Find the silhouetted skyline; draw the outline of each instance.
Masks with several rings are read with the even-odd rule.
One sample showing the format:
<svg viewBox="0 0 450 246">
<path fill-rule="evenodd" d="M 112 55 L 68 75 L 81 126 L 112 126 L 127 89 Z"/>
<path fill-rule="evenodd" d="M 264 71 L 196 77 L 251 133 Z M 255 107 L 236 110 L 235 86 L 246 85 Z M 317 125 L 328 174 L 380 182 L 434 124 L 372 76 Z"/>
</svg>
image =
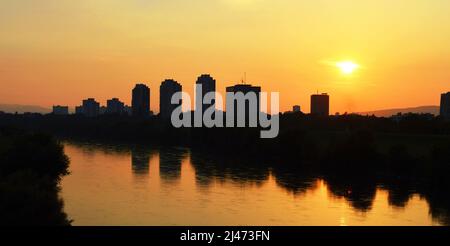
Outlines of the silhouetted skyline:
<svg viewBox="0 0 450 246">
<path fill-rule="evenodd" d="M 130 108 L 117 98 L 109 99 L 104 113 L 140 116 L 151 115 L 150 106 L 151 88 L 144 84 L 136 84 L 132 92 L 133 97 L 132 106 L 134 101 L 135 106 L 133 112 L 133 106 Z M 182 104 L 171 104 L 171 97 L 177 92 L 182 92 L 183 88 L 181 84 L 172 79 L 166 79 L 160 84 L 159 97 L 159 113 L 163 112 L 160 116 L 166 119 L 170 119 L 171 112 Z M 310 113 L 318 115 L 330 115 L 330 95 L 325 92 L 320 94 L 312 94 L 310 98 Z M 94 97 L 82 101 L 82 105 L 75 108 L 75 113 L 82 114 L 92 117 L 96 116 L 102 113 L 100 103 L 96 102 Z M 196 85 L 202 85 L 201 99 L 209 92 L 216 92 L 216 82 L 210 74 L 202 74 L 197 78 Z M 231 92 L 235 93 L 240 91 L 246 93 L 252 91 L 257 93 L 261 92 L 261 87 L 241 83 L 226 88 L 226 92 Z M 449 108 L 450 100 L 450 92 L 441 94 L 440 107 L 440 115 L 446 119 L 450 118 Z M 57 105 L 53 107 L 56 114 L 64 114 L 66 106 Z M 203 112 L 209 107 L 215 104 L 215 98 L 212 104 L 204 104 L 202 99 L 202 104 L 194 107 L 202 107 Z M 293 111 L 300 111 L 302 105 L 293 105 Z M 259 98 L 257 107 L 260 108 Z M 247 104 L 246 112 L 249 110 Z M 223 109 L 226 110 L 225 104 Z"/>
</svg>

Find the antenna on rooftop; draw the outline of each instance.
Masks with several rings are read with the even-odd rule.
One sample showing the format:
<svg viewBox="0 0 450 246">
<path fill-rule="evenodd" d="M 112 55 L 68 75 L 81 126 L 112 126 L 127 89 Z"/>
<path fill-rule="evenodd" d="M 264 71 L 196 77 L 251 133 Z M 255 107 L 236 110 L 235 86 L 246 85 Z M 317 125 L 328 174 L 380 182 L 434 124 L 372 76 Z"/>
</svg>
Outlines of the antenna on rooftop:
<svg viewBox="0 0 450 246">
<path fill-rule="evenodd" d="M 241 80 L 241 84 L 245 84 L 246 82 L 246 72 L 244 72 L 244 75 L 242 79 Z"/>
</svg>

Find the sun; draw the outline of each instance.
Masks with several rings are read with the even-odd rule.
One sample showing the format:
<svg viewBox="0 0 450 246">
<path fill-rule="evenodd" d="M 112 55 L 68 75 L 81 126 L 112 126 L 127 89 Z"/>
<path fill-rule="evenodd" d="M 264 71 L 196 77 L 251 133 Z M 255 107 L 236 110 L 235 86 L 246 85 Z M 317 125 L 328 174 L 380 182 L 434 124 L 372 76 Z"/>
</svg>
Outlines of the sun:
<svg viewBox="0 0 450 246">
<path fill-rule="evenodd" d="M 343 61 L 335 63 L 336 67 L 340 69 L 342 73 L 347 75 L 351 74 L 360 67 L 359 66 L 359 65 L 351 61 Z"/>
</svg>

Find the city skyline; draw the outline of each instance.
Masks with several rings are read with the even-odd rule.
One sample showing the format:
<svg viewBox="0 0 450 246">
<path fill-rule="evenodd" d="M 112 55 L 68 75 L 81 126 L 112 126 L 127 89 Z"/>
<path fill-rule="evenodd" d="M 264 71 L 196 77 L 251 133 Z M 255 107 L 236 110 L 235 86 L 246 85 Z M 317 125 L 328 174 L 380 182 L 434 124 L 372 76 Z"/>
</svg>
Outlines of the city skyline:
<svg viewBox="0 0 450 246">
<path fill-rule="evenodd" d="M 187 112 L 198 107 L 194 101 L 190 101 L 192 105 L 179 104 L 170 105 L 171 95 L 176 92 L 185 92 L 180 84 L 176 81 L 172 79 L 165 79 L 160 83 L 159 98 L 160 98 L 158 111 L 149 110 L 150 114 L 161 113 L 161 108 L 164 108 L 166 115 L 163 117 L 168 118 L 168 112 L 181 105 L 183 105 L 183 111 Z M 298 112 L 322 115 L 329 115 L 334 113 L 329 111 L 331 106 L 329 93 L 320 93 L 318 92 L 310 95 L 310 112 L 301 110 L 301 105 L 296 104 L 291 106 L 292 111 L 289 110 L 281 112 Z M 132 101 L 129 105 L 121 101 L 119 98 L 114 97 L 106 100 L 106 104 L 103 106 L 101 102 L 98 102 L 100 114 L 125 114 L 132 115 Z M 436 115 L 447 115 L 449 100 L 448 100 L 450 92 L 441 93 L 440 104 L 436 106 L 440 108 Z M 200 79 L 203 78 L 208 78 L 206 82 L 211 83 L 209 88 L 206 89 L 207 92 L 217 92 L 215 85 L 216 82 L 210 74 L 201 74 L 198 78 L 195 84 L 203 84 Z M 70 106 L 57 104 L 52 105 L 53 111 L 57 114 L 67 114 L 71 113 Z M 234 87 L 253 87 L 252 85 L 241 81 L 241 83 L 226 87 L 226 91 L 231 90 L 232 92 Z M 151 98 L 151 89 L 144 84 L 139 83 L 134 86 L 136 87 L 144 87 L 148 89 L 148 97 Z M 82 105 L 73 107 L 75 114 L 82 114 Z M 203 104 L 202 108 L 204 109 L 215 104 Z M 82 99 L 82 103 L 87 100 L 97 100 L 94 98 Z M 353 113 L 360 114 L 365 112 L 342 112 L 345 113 Z M 224 103 L 223 108 L 217 109 L 226 111 L 226 106 Z M 386 109 L 389 110 L 407 110 L 408 108 L 402 109 L 398 108 L 399 109 Z M 321 102 L 317 101 L 321 98 L 324 97 L 325 101 Z M 202 99 L 206 93 L 203 89 Z M 261 89 L 260 87 L 256 86 L 255 88 Z M 340 114 L 340 112 L 335 112 L 335 114 Z M 103 107 L 104 112 L 101 112 Z M 418 109 L 416 108 L 409 108 L 410 109 Z M 134 88 L 132 92 L 133 95 Z"/>
<path fill-rule="evenodd" d="M 317 91 L 330 93 L 334 99 L 329 112 L 357 112 L 388 108 L 409 107 L 419 105 L 440 105 L 436 95 L 448 90 L 450 79 L 450 47 L 450 20 L 446 10 L 450 7 L 448 1 L 369 1 L 302 1 L 226 0 L 208 1 L 198 0 L 193 3 L 178 0 L 166 1 L 48 1 L 43 1 L 38 7 L 27 1 L 5 0 L 0 9 L 0 32 L 3 37 L 0 41 L 1 88 L 0 103 L 44 106 L 50 108 L 54 103 L 76 106 L 80 99 L 94 96 L 103 103 L 113 95 L 128 103 L 132 99 L 126 89 L 143 80 L 150 88 L 158 88 L 161 78 L 174 77 L 189 94 L 193 94 L 193 84 L 197 75 L 208 72 L 214 75 L 219 93 L 224 93 L 226 87 L 234 84 L 247 74 L 248 80 L 263 87 L 267 91 L 280 91 L 281 112 L 290 110 L 292 105 L 298 104 L 309 110 L 309 95 Z M 151 110 L 157 112 L 159 97 L 151 97 Z"/>
<path fill-rule="evenodd" d="M 355 110 L 351 111 L 333 111 L 334 107 L 330 105 L 330 114 L 339 113 L 356 113 L 365 112 L 388 109 L 395 108 L 402 108 L 426 106 L 440 106 L 440 99 L 436 97 L 432 101 L 432 103 L 424 104 L 397 106 L 399 107 L 391 106 L 387 106 L 383 108 L 378 108 Z M 132 96 L 126 96 L 122 97 L 105 95 L 99 91 L 96 93 L 87 93 L 88 96 L 82 98 L 94 98 L 99 101 L 101 105 L 107 105 L 107 101 L 113 99 L 119 99 L 127 105 L 131 106 L 132 102 Z M 54 106 L 59 106 L 63 105 L 69 107 L 69 112 L 71 112 L 70 108 L 74 109 L 74 113 L 79 105 L 79 98 L 77 102 L 68 104 L 63 102 L 55 102 L 43 105 L 39 104 L 26 104 L 6 102 L 0 101 L 1 104 L 10 105 L 25 105 L 41 107 L 46 108 L 51 108 Z M 150 111 L 158 113 L 160 112 L 160 93 L 151 96 Z M 291 110 L 293 105 L 299 105 L 299 101 L 305 102 L 305 98 L 298 97 L 297 101 L 293 101 L 291 105 L 282 104 L 280 105 L 282 109 L 281 112 L 287 112 Z M 311 109 L 311 103 L 310 96 L 317 93 L 322 94 L 322 93 L 329 94 L 318 90 L 316 91 L 311 91 L 309 95 L 306 95 L 306 104 L 301 104 L 302 108 Z M 183 91 L 188 93 L 193 96 L 195 92 L 192 85 L 180 82 L 180 84 L 183 88 L 187 87 L 189 89 Z M 133 86 L 137 84 L 144 84 L 150 88 L 154 86 L 154 87 L 158 87 L 161 85 L 156 85 L 156 83 L 146 82 L 137 82 L 132 84 Z M 223 88 L 218 88 L 217 92 L 226 92 L 226 88 L 232 86 L 239 84 L 231 82 L 226 84 L 228 85 Z M 100 97 L 93 95 L 95 94 L 101 94 L 101 100 Z M 173 80 L 171 77 L 164 80 Z M 121 91 L 119 94 L 127 94 Z M 310 113 L 310 111 L 306 110 L 305 113 Z M 243 83 L 243 79 L 241 77 L 241 83 Z M 194 81 L 193 84 L 194 84 L 198 81 Z M 204 75 L 210 75 L 208 74 L 201 74 Z M 150 83 L 153 86 L 149 86 Z M 106 102 L 103 104 L 100 102 Z M 281 96 L 281 101 L 283 101 Z M 128 98 L 124 99 L 121 98 Z"/>
<path fill-rule="evenodd" d="M 133 115 L 132 109 L 133 99 L 129 104 L 116 97 L 108 97 L 103 104 L 94 97 L 90 97 L 81 100 L 81 105 L 78 104 L 74 106 L 55 103 L 52 104 L 54 114 L 64 115 L 73 113 L 78 114 L 87 114 L 82 112 L 85 101 L 92 101 L 98 104 L 98 114 Z M 143 107 L 148 107 L 149 116 L 160 113 L 163 107 L 166 114 L 163 118 L 169 118 L 168 112 L 173 110 L 178 106 L 182 105 L 183 111 L 186 112 L 196 108 L 195 101 L 191 101 L 191 105 L 186 105 L 185 102 L 171 106 L 170 104 L 171 95 L 176 92 L 185 92 L 181 84 L 171 78 L 167 78 L 161 82 L 158 97 L 158 109 L 153 111 L 149 104 Z M 301 110 L 302 106 L 297 104 L 291 105 L 289 110 L 279 112 L 281 113 L 298 112 L 322 115 L 328 115 L 346 113 L 366 114 L 363 112 L 330 112 L 331 105 L 328 93 L 318 91 L 310 95 L 310 107 L 309 111 Z M 201 74 L 197 79 L 194 85 L 203 85 L 202 99 L 207 92 L 213 92 L 220 93 L 220 89 L 216 90 L 216 80 L 209 74 Z M 436 107 L 441 112 L 431 113 L 437 115 L 443 115 L 447 118 L 448 105 L 450 92 L 442 92 L 439 103 Z M 138 87 L 143 87 L 148 90 L 148 102 L 152 98 L 151 89 L 146 83 L 138 82 L 130 94 L 134 95 L 134 90 Z M 226 91 L 234 87 L 245 86 L 253 86 L 242 79 L 240 83 L 237 83 L 232 86 L 226 86 Z M 409 109 L 418 109 L 424 106 L 409 108 L 385 109 L 386 111 L 393 110 L 398 110 L 398 112 Z M 326 102 L 317 102 L 317 98 L 326 97 Z M 218 110 L 226 111 L 226 106 L 224 101 L 223 108 L 218 108 Z M 208 107 L 214 105 L 206 104 L 202 106 L 203 110 Z M 366 111 L 366 113 L 372 113 L 376 111 Z M 266 92 L 256 85 L 262 92 Z M 198 92 L 194 92 L 194 94 L 188 96 L 193 96 Z M 160 96 L 164 94 L 163 100 Z M 93 117 L 98 115 L 89 115 Z M 382 109 L 378 111 L 383 111 Z"/>
<path fill-rule="evenodd" d="M 176 81 L 172 79 L 166 79 L 161 82 L 159 93 L 160 97 L 159 106 L 160 111 L 156 112 L 164 119 L 170 119 L 172 113 L 178 106 L 182 106 L 183 112 L 195 111 L 196 107 L 201 107 L 204 115 L 205 109 L 212 106 L 220 111 L 226 111 L 227 107 L 226 102 L 224 102 L 223 108 L 215 105 L 215 103 L 198 105 L 197 101 L 187 100 L 191 101 L 191 105 L 186 105 L 184 99 L 179 103 L 171 104 L 172 97 L 175 93 L 184 92 L 182 86 Z M 106 101 L 106 106 L 103 106 L 93 98 L 83 99 L 81 106 L 76 106 L 74 114 L 83 114 L 91 117 L 100 114 L 106 114 L 144 116 L 152 116 L 156 113 L 150 109 L 150 105 L 145 106 L 144 114 L 139 114 L 133 113 L 133 105 L 129 106 L 123 102 L 118 98 L 111 98 Z M 317 93 L 310 95 L 310 112 L 301 111 L 301 105 L 292 105 L 292 111 L 285 111 L 279 113 L 307 113 L 315 115 L 328 116 L 332 114 L 330 111 L 330 95 L 327 93 Z M 424 112 L 403 111 L 408 109 L 390 109 L 385 111 L 397 111 L 387 116 L 392 117 L 406 113 L 433 114 L 448 119 L 450 114 L 450 92 L 441 93 L 440 102 L 437 113 L 432 113 L 428 112 L 423 108 Z M 256 86 L 246 83 L 242 79 L 241 83 L 226 87 L 227 93 L 231 93 L 242 92 L 246 94 L 250 92 L 256 93 L 257 99 L 257 108 L 262 112 L 266 112 L 259 106 L 259 95 L 262 91 L 260 86 Z M 202 88 L 201 91 L 195 92 L 201 94 L 201 98 L 204 98 L 206 94 L 204 88 L 206 88 L 206 92 L 212 92 L 217 93 L 215 79 L 209 74 L 201 74 L 198 78 L 195 84 L 198 89 Z M 151 89 L 144 84 L 140 83 L 136 84 L 132 92 L 133 98 L 137 88 L 145 89 L 147 94 L 145 99 L 140 98 L 142 95 L 138 95 L 140 103 L 135 106 L 140 107 L 142 103 L 147 104 L 150 102 L 151 94 Z M 53 113 L 57 115 L 66 115 L 70 113 L 69 106 L 53 105 Z M 98 112 L 94 115 L 83 112 L 86 100 L 94 102 Z M 374 110 L 373 112 L 355 112 L 356 114 L 367 115 L 376 115 Z M 422 107 L 416 108 L 408 108 L 411 110 L 417 110 Z M 245 112 L 249 111 L 247 102 Z M 234 113 L 236 110 L 236 104 L 234 104 Z M 224 98 L 227 102 L 228 95 Z M 337 111 L 335 115 L 341 115 Z M 92 109 L 87 110 L 92 112 Z"/>
</svg>

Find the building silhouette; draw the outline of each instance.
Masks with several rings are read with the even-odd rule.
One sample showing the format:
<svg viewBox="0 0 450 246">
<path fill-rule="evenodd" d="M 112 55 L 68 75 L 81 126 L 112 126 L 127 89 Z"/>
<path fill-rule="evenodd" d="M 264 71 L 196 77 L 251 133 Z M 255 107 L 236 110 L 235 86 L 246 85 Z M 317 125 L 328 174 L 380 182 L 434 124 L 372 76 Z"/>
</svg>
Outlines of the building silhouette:
<svg viewBox="0 0 450 246">
<path fill-rule="evenodd" d="M 82 101 L 82 105 L 77 107 L 76 108 L 76 114 L 81 114 L 87 117 L 95 117 L 99 115 L 100 111 L 100 104 L 93 98 L 89 98 Z"/>
<path fill-rule="evenodd" d="M 180 92 L 182 91 L 182 87 L 179 83 L 172 79 L 167 79 L 162 82 L 160 86 L 160 117 L 163 119 L 170 119 L 173 111 L 178 107 L 181 105 L 181 100 L 180 102 L 176 104 L 172 104 L 171 101 L 172 97 L 175 93 Z"/>
<path fill-rule="evenodd" d="M 125 104 L 122 102 L 117 98 L 113 98 L 109 100 L 107 100 L 106 113 L 106 114 L 121 115 L 125 114 Z"/>
<path fill-rule="evenodd" d="M 450 120 L 450 92 L 448 92 L 441 95 L 440 112 L 440 116 L 444 118 L 445 119 Z"/>
<path fill-rule="evenodd" d="M 68 115 L 69 113 L 69 108 L 68 106 L 64 106 L 56 105 L 57 106 L 53 106 L 52 114 L 53 113 L 55 115 Z"/>
<path fill-rule="evenodd" d="M 99 103 L 93 98 L 90 98 L 83 100 L 81 106 L 79 106 L 75 107 L 75 114 L 78 114 L 83 115 L 87 117 L 97 117 L 100 113 L 100 103 Z"/>
<path fill-rule="evenodd" d="M 251 112 L 256 113 L 256 123 L 260 122 L 259 121 L 260 105 L 260 97 L 261 87 L 257 86 L 253 86 L 249 84 L 236 84 L 238 85 L 231 86 L 226 88 L 227 95 L 226 99 L 227 107 L 227 111 L 231 110 L 228 107 L 232 105 L 234 112 L 234 125 L 238 127 L 237 123 L 239 111 L 244 113 L 245 125 L 246 127 L 250 126 L 250 116 Z M 242 93 L 245 97 L 245 101 L 241 106 L 236 97 L 237 93 Z M 253 94 L 256 101 L 253 106 L 248 99 L 252 97 Z M 235 95 L 232 97 L 230 96 Z M 244 108 L 241 107 L 244 106 Z"/>
<path fill-rule="evenodd" d="M 150 115 L 150 88 L 143 84 L 136 84 L 136 85 L 132 91 L 132 115 L 136 117 L 146 117 Z"/>
<path fill-rule="evenodd" d="M 82 108 L 83 106 L 83 114 L 88 117 L 95 117 L 99 115 L 100 108 L 100 104 L 93 98 L 89 98 L 85 100 L 83 100 Z"/>
<path fill-rule="evenodd" d="M 293 108 L 293 112 L 296 113 L 301 112 L 301 106 L 297 105 L 294 105 Z"/>
<path fill-rule="evenodd" d="M 212 103 L 203 103 L 203 100 L 206 94 L 210 92 L 216 92 L 216 81 L 208 74 L 203 74 L 197 78 L 196 85 L 202 85 L 202 91 L 196 91 L 196 98 L 200 99 L 201 100 L 196 100 L 196 110 L 201 107 L 202 107 L 202 113 L 204 113 L 209 107 L 214 106 L 215 108 L 215 94 Z M 200 97 L 201 94 L 201 99 Z"/>
<path fill-rule="evenodd" d="M 311 114 L 321 116 L 328 116 L 329 114 L 329 104 L 330 100 L 329 99 L 329 95 L 325 93 L 321 94 L 315 94 L 311 96 Z"/>
</svg>

